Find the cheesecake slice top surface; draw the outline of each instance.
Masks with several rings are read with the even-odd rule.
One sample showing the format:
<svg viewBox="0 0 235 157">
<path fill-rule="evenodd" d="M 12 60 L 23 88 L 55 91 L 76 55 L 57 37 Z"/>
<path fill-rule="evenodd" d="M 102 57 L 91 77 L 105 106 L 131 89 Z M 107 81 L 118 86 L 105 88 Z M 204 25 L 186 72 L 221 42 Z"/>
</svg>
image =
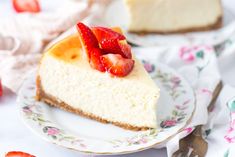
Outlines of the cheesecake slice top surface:
<svg viewBox="0 0 235 157">
<path fill-rule="evenodd" d="M 65 64 L 71 64 L 75 66 L 77 68 L 85 68 L 86 70 L 90 70 L 94 72 L 95 73 L 102 74 L 105 76 L 103 77 L 108 77 L 112 79 L 118 79 L 122 80 L 123 79 L 127 80 L 128 79 L 133 81 L 135 80 L 138 82 L 143 82 L 148 84 L 152 86 L 152 87 L 156 87 L 156 84 L 155 84 L 147 73 L 142 64 L 142 63 L 133 56 L 133 60 L 135 61 L 135 64 L 132 71 L 127 76 L 123 77 L 116 77 L 107 73 L 108 72 L 102 73 L 92 68 L 89 64 L 87 55 L 84 52 L 82 45 L 80 41 L 78 33 L 71 35 L 60 41 L 49 49 L 47 51 L 44 55 L 43 57 L 52 57 L 64 63 Z"/>
<path fill-rule="evenodd" d="M 74 64 L 80 61 L 83 61 L 85 58 L 84 59 L 82 58 L 86 56 L 84 54 L 82 57 L 82 50 L 81 43 L 80 43 L 78 34 L 74 34 L 70 36 L 69 36 L 62 40 L 58 43 L 52 46 L 48 51 L 48 55 L 50 55 L 60 60 L 65 62 L 66 63 L 70 64 Z"/>
</svg>

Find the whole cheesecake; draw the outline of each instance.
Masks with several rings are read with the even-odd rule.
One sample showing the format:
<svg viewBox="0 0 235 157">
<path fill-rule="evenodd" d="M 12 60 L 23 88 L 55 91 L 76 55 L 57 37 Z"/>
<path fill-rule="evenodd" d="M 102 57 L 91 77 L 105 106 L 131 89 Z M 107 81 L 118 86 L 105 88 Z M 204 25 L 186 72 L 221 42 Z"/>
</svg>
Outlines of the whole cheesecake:
<svg viewBox="0 0 235 157">
<path fill-rule="evenodd" d="M 128 27 L 131 32 L 143 33 L 144 32 L 169 33 L 176 33 L 196 31 L 202 31 L 219 28 L 222 24 L 222 15 L 223 17 L 221 2 L 220 0 L 124 0 L 126 7 L 129 12 L 130 16 L 129 25 Z"/>
<path fill-rule="evenodd" d="M 102 72 L 92 67 L 89 61 L 89 56 L 84 52 L 83 43 L 81 42 L 79 34 L 74 34 L 57 43 L 45 52 L 40 62 L 37 79 L 37 98 L 49 104 L 80 115 L 99 121 L 113 124 L 127 129 L 136 130 L 144 130 L 152 128 L 156 128 L 157 123 L 156 106 L 159 95 L 159 89 L 143 67 L 142 63 L 133 56 L 132 58 L 134 65 L 131 71 L 125 76 L 120 77 L 110 74 L 109 71 Z"/>
</svg>

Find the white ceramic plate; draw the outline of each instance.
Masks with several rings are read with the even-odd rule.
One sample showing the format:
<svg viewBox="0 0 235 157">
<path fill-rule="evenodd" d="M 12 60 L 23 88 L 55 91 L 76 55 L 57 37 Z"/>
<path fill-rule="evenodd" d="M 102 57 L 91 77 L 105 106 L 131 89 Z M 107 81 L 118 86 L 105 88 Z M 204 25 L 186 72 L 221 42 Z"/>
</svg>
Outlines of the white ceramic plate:
<svg viewBox="0 0 235 157">
<path fill-rule="evenodd" d="M 105 12 L 104 21 L 108 26 L 121 26 L 124 31 L 126 37 L 129 42 L 139 46 L 151 46 L 168 45 L 187 44 L 191 43 L 200 44 L 215 44 L 219 42 L 217 38 L 219 37 L 219 39 L 223 40 L 221 33 L 226 36 L 231 34 L 230 30 L 225 30 L 225 28 L 229 27 L 230 24 L 234 22 L 235 17 L 228 8 L 224 8 L 223 23 L 223 27 L 220 29 L 214 31 L 200 32 L 189 33 L 179 34 L 173 34 L 165 35 L 157 34 L 155 33 L 142 35 L 134 33 L 128 33 L 127 28 L 129 17 L 127 10 L 124 5 L 124 2 L 121 0 L 113 0 L 111 4 L 107 7 L 107 11 Z"/>
<path fill-rule="evenodd" d="M 35 84 L 36 70 L 33 71 L 24 83 L 18 95 L 17 101 L 19 105 L 21 116 L 26 125 L 34 132 L 42 138 L 48 141 L 58 145 L 85 153 L 100 154 L 121 154 L 134 152 L 157 146 L 164 143 L 186 127 L 190 120 L 193 114 L 195 106 L 195 101 L 194 92 L 186 81 L 172 69 L 167 66 L 160 64 L 153 64 L 146 61 L 143 61 L 145 67 L 160 88 L 161 90 L 161 95 L 158 104 L 158 122 L 157 120 L 158 128 L 158 133 L 156 130 L 138 131 L 140 132 L 125 130 L 110 124 L 104 124 L 52 107 L 51 107 L 44 103 L 35 100 Z"/>
</svg>

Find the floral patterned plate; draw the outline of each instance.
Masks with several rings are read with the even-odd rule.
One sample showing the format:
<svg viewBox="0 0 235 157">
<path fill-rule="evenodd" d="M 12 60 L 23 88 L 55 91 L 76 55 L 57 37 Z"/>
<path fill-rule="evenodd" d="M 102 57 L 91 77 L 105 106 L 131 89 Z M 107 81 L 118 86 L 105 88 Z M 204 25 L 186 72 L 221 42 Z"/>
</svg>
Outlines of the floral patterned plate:
<svg viewBox="0 0 235 157">
<path fill-rule="evenodd" d="M 129 18 L 127 10 L 125 6 L 124 5 L 124 1 L 119 0 L 115 0 L 109 5 L 106 12 L 105 11 L 104 22 L 109 26 L 121 26 L 129 42 L 140 46 L 157 46 L 162 45 L 164 46 L 168 45 L 187 44 L 191 43 L 198 44 L 214 44 L 218 43 L 229 37 L 234 29 L 231 27 L 235 27 L 231 24 L 234 23 L 235 16 L 233 14 L 228 8 L 224 7 L 223 20 L 223 27 L 220 29 L 214 31 L 200 32 L 177 34 L 175 34 L 163 35 L 155 33 L 147 34 L 141 34 L 131 33 L 127 32 L 127 27 Z"/>
<path fill-rule="evenodd" d="M 18 95 L 17 101 L 19 104 L 21 116 L 25 124 L 34 132 L 42 138 L 52 143 L 71 149 L 85 153 L 100 154 L 121 154 L 134 152 L 162 145 L 168 140 L 185 128 L 190 121 L 194 111 L 195 105 L 195 99 L 193 90 L 185 80 L 177 73 L 172 69 L 165 65 L 159 64 L 153 64 L 147 61 L 143 61 L 144 66 L 161 90 L 161 94 L 157 109 L 158 117 L 158 131 L 154 130 L 140 131 L 139 132 L 126 130 L 109 124 L 104 124 L 52 107 L 51 107 L 44 103 L 35 100 L 35 85 L 36 69 L 31 73 L 24 83 Z"/>
</svg>

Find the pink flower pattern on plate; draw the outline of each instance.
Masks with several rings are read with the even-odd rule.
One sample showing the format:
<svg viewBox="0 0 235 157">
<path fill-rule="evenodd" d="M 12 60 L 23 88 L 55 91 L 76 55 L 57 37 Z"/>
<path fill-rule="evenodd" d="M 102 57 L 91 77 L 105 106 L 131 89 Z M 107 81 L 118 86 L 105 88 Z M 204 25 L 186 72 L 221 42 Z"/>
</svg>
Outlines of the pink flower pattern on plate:
<svg viewBox="0 0 235 157">
<path fill-rule="evenodd" d="M 144 60 L 142 60 L 145 70 L 149 73 L 153 72 L 155 70 L 155 66 L 149 62 L 148 62 Z"/>
<path fill-rule="evenodd" d="M 182 121 L 185 117 L 185 115 L 186 115 L 184 110 L 187 109 L 188 106 L 187 105 L 190 101 L 191 100 L 187 100 L 185 101 L 180 105 L 175 105 L 175 109 L 172 112 L 172 116 L 167 118 L 167 119 L 162 120 L 160 124 L 161 128 L 169 128 L 174 126 Z"/>
<path fill-rule="evenodd" d="M 42 114 L 42 107 L 34 104 L 28 104 L 25 106 L 21 108 L 24 110 L 22 110 L 26 117 L 36 122 L 38 122 L 39 126 L 41 126 L 43 132 L 54 140 L 61 141 L 61 140 L 72 143 L 77 144 L 81 147 L 85 147 L 87 146 L 83 143 L 84 141 L 72 136 L 68 135 L 62 130 L 53 126 L 50 126 L 52 122 L 44 118 Z M 32 97 L 24 96 L 24 99 L 30 101 L 28 100 L 33 100 L 36 98 Z M 35 89 L 32 88 L 28 88 L 30 91 Z"/>
<path fill-rule="evenodd" d="M 56 128 L 48 128 L 47 132 L 49 136 L 50 135 L 55 135 L 59 133 L 59 130 Z"/>
<path fill-rule="evenodd" d="M 171 127 L 176 125 L 177 121 L 175 120 L 165 120 L 167 121 L 163 121 L 162 124 L 163 125 L 165 126 L 163 127 Z"/>
</svg>

